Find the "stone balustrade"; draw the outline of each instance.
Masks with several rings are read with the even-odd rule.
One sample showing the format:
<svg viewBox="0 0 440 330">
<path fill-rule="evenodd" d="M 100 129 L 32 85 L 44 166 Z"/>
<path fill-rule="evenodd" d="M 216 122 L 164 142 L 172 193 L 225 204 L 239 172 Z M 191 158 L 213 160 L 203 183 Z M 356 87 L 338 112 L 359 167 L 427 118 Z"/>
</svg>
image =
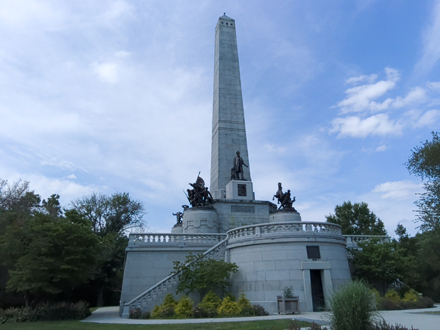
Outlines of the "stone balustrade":
<svg viewBox="0 0 440 330">
<path fill-rule="evenodd" d="M 369 241 L 373 239 L 377 240 L 380 242 L 378 243 L 390 242 L 390 237 L 386 235 L 344 235 L 346 242 L 348 248 L 357 248 L 359 243 L 362 242 Z"/>
<path fill-rule="evenodd" d="M 321 222 L 301 221 L 299 222 L 280 222 L 260 224 L 235 228 L 227 232 L 228 238 L 231 242 L 257 237 L 271 236 L 271 234 L 291 236 L 289 235 L 328 235 L 332 235 L 342 237 L 341 228 L 339 225 L 331 223 Z"/>
<path fill-rule="evenodd" d="M 155 245 L 174 244 L 195 243 L 193 244 L 215 243 L 219 242 L 225 239 L 227 235 L 225 234 L 181 234 L 159 233 L 131 233 L 129 236 L 129 246 L 144 245 Z"/>
</svg>

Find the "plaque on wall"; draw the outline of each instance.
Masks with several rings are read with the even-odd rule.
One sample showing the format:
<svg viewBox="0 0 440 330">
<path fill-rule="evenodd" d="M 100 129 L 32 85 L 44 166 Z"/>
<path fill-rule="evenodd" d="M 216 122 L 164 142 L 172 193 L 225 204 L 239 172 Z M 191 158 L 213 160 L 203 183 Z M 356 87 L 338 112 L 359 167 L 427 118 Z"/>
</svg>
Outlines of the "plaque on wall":
<svg viewBox="0 0 440 330">
<path fill-rule="evenodd" d="M 247 184 L 238 184 L 238 196 L 247 196 L 246 185 Z"/>
<path fill-rule="evenodd" d="M 248 206 L 236 205 L 232 205 L 231 208 L 231 212 L 236 213 L 255 213 L 255 207 L 253 206 Z"/>
</svg>

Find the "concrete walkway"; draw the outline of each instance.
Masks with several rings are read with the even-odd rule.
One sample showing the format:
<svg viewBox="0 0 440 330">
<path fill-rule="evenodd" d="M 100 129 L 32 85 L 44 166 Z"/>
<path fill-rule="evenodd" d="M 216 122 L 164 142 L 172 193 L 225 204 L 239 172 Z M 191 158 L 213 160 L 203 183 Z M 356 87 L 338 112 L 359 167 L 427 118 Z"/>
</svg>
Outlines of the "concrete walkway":
<svg viewBox="0 0 440 330">
<path fill-rule="evenodd" d="M 104 307 L 96 310 L 86 319 L 82 322 L 104 323 L 123 324 L 189 324 L 231 322 L 237 322 L 282 319 L 295 319 L 307 321 L 314 321 L 321 324 L 327 324 L 327 317 L 328 313 L 324 312 L 312 312 L 293 315 L 274 315 L 258 317 L 213 318 L 205 319 L 174 319 L 166 320 L 150 319 L 146 320 L 132 319 L 123 319 L 118 316 L 119 307 Z M 410 328 L 412 325 L 415 329 L 424 330 L 440 330 L 440 315 L 422 314 L 426 311 L 440 311 L 440 305 L 434 308 L 410 310 L 388 311 L 381 311 L 380 316 L 388 323 L 394 324 L 398 323 Z"/>
</svg>

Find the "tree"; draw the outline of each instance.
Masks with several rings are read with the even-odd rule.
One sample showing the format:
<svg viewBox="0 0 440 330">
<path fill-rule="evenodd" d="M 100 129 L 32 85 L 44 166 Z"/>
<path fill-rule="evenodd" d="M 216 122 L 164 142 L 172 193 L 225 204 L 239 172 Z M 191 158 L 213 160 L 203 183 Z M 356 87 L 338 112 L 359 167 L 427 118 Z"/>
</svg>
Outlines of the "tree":
<svg viewBox="0 0 440 330">
<path fill-rule="evenodd" d="M 422 180 L 426 179 L 428 181 L 424 183 L 425 192 L 421 194 L 421 196 L 419 200 L 415 202 L 418 208 L 418 213 L 416 221 L 421 223 L 420 228 L 423 231 L 436 230 L 440 229 L 440 138 L 438 132 L 432 132 L 432 141 L 427 140 L 420 146 L 416 147 L 412 150 L 412 154 L 408 160 L 406 166 L 410 173 L 421 177 Z"/>
<path fill-rule="evenodd" d="M 384 223 L 372 212 L 368 209 L 368 204 L 363 202 L 353 204 L 349 201 L 335 207 L 335 214 L 326 215 L 326 221 L 328 222 L 337 224 L 341 226 L 343 235 L 386 235 L 386 231 L 384 227 Z"/>
<path fill-rule="evenodd" d="M 358 244 L 359 249 L 353 249 L 351 252 L 352 256 L 351 261 L 354 267 L 354 274 L 358 277 L 364 279 L 373 285 L 379 283 L 384 294 L 387 285 L 396 281 L 397 279 L 404 280 L 406 276 L 410 275 L 414 272 L 415 260 L 413 257 L 404 257 L 397 245 L 393 243 L 381 242 L 377 239 L 372 239 Z"/>
<path fill-rule="evenodd" d="M 9 210 L 12 206 L 17 204 L 17 203 L 29 190 L 29 182 L 20 180 L 11 184 L 9 184 L 7 180 L 2 180 L 0 177 L 0 211 Z"/>
<path fill-rule="evenodd" d="M 97 299 L 96 306 L 103 306 L 104 302 L 104 294 L 107 292 L 116 292 L 121 290 L 124 258 L 128 240 L 126 233 L 130 228 L 144 228 L 143 216 L 144 212 L 142 202 L 131 199 L 128 193 L 115 193 L 110 196 L 95 193 L 91 195 L 72 202 L 73 208 L 86 219 L 87 219 L 93 231 L 100 238 L 100 244 L 102 248 L 98 258 L 96 266 L 90 277 L 90 290 L 96 290 Z"/>
<path fill-rule="evenodd" d="M 92 232 L 88 222 L 83 219 L 76 211 L 67 211 L 65 215 L 51 214 L 39 202 L 39 196 L 30 191 L 23 195 L 15 203 L 8 206 L 9 210 L 3 210 L 0 214 L 0 222 L 4 230 L 0 235 L 0 259 L 8 270 L 9 276 L 6 287 L 10 291 L 23 293 L 27 307 L 29 305 L 32 297 L 42 298 L 58 294 L 86 281 L 92 268 L 96 261 L 96 253 L 99 249 L 97 237 Z M 59 196 L 53 195 L 45 205 L 53 204 L 57 205 Z"/>
<path fill-rule="evenodd" d="M 194 291 L 198 291 L 201 301 L 207 292 L 219 289 L 225 292 L 229 282 L 230 276 L 238 271 L 238 266 L 234 263 L 230 263 L 220 260 L 221 261 L 206 258 L 203 254 L 194 255 L 190 253 L 186 258 L 185 262 L 173 261 L 174 267 L 172 274 L 177 272 L 179 281 L 177 288 L 177 294 L 182 292 L 188 294 Z"/>
<path fill-rule="evenodd" d="M 116 193 L 110 196 L 94 193 L 91 195 L 72 202 L 73 208 L 90 221 L 93 229 L 96 234 L 103 237 L 110 233 L 124 234 L 128 230 L 132 228 L 137 228 L 142 229 L 144 225 L 143 217 L 144 211 L 142 202 L 131 199 L 128 192 Z"/>
</svg>

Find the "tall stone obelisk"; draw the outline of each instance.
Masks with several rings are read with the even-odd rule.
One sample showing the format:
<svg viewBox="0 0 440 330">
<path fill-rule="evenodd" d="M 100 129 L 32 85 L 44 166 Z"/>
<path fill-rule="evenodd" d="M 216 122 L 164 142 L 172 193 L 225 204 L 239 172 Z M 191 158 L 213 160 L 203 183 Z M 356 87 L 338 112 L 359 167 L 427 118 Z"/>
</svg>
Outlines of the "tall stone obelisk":
<svg viewBox="0 0 440 330">
<path fill-rule="evenodd" d="M 249 161 L 246 134 L 240 75 L 237 44 L 235 25 L 235 20 L 223 14 L 219 19 L 216 27 L 215 42 L 214 84 L 213 105 L 212 130 L 211 169 L 211 184 L 210 189 L 215 199 L 225 198 L 225 192 L 226 186 L 231 179 L 231 170 L 237 150 L 242 158 L 245 164 L 249 166 Z M 251 181 L 250 172 L 249 167 L 243 166 L 243 175 L 245 180 Z"/>
</svg>

